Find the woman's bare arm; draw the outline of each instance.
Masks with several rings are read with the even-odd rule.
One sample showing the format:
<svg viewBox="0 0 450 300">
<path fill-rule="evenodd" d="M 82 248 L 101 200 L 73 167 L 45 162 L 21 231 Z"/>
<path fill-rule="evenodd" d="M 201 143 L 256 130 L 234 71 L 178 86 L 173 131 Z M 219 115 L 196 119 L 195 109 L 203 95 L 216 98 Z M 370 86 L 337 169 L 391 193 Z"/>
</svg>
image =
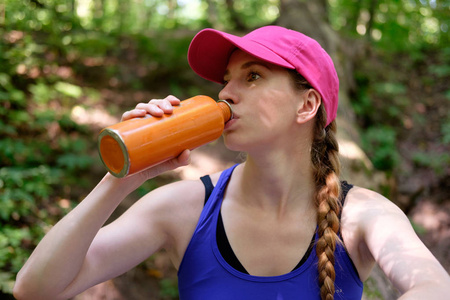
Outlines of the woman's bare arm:
<svg viewBox="0 0 450 300">
<path fill-rule="evenodd" d="M 51 229 L 39 244 L 18 274 L 14 290 L 14 294 L 17 299 L 66 299 L 95 284 L 115 276 L 137 264 L 136 260 L 149 255 L 162 247 L 166 240 L 167 236 L 163 229 L 157 226 L 146 228 L 151 240 L 147 242 L 145 250 L 138 252 L 139 248 L 135 243 L 130 245 L 130 255 L 126 257 L 123 252 L 117 252 L 118 249 L 127 245 L 138 237 L 137 231 L 131 231 L 132 228 L 123 228 L 114 232 L 100 229 L 123 199 L 139 185 L 134 186 L 126 179 L 118 179 L 108 174 L 102 180 L 86 198 L 66 216 Z M 163 198 L 166 193 L 155 192 L 154 197 Z M 135 219 L 137 223 L 132 225 L 138 227 L 141 219 L 137 215 Z M 158 204 L 165 199 L 158 199 Z M 184 159 L 189 155 L 183 154 Z M 146 212 L 151 213 L 151 208 Z M 151 219 L 152 215 L 146 216 Z"/>
<path fill-rule="evenodd" d="M 397 206 L 387 199 L 376 193 L 362 188 L 355 188 L 350 197 L 354 206 L 346 212 L 353 214 L 347 218 L 356 218 L 359 222 L 365 247 L 359 249 L 366 249 L 371 252 L 366 256 L 372 256 L 393 284 L 402 294 L 401 299 L 446 299 L 450 294 L 450 279 L 449 275 L 423 243 L 414 231 L 408 218 Z"/>
<path fill-rule="evenodd" d="M 135 239 L 139 235 L 126 228 L 112 232 L 107 229 L 99 230 L 124 198 L 144 182 L 164 172 L 187 164 L 189 160 L 189 151 L 185 150 L 179 157 L 134 175 L 119 179 L 107 174 L 86 198 L 66 216 L 54 226 L 39 244 L 18 274 L 14 290 L 14 294 L 17 299 L 65 299 L 94 284 L 111 277 L 136 263 L 136 259 L 141 259 L 162 247 L 167 238 L 167 232 L 156 223 L 149 225 L 148 232 L 151 238 L 146 240 L 146 251 L 137 252 L 138 246 Z M 162 112 L 171 113 L 172 107 L 167 102 L 173 105 L 179 103 L 179 99 L 173 98 L 155 101 L 150 104 L 144 104 L 131 111 L 124 114 L 124 120 L 147 113 L 157 114 Z M 128 245 L 129 242 L 135 242 L 130 245 L 135 248 L 129 257 L 123 257 L 123 251 L 118 251 L 122 245 Z M 155 192 L 153 197 L 162 199 L 154 203 L 161 203 L 165 197 L 170 198 L 170 192 L 165 188 L 162 192 Z M 150 205 L 148 219 L 152 217 L 152 211 L 157 215 L 157 206 L 153 210 Z M 141 219 L 136 217 L 137 223 Z M 139 227 L 139 223 L 133 225 Z"/>
</svg>

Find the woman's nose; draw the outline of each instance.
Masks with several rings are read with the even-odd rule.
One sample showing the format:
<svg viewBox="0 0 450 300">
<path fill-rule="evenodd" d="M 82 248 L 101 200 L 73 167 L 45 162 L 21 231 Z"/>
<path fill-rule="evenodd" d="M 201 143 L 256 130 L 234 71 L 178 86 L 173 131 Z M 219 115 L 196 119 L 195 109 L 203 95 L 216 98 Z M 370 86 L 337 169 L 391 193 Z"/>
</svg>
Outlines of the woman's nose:
<svg viewBox="0 0 450 300">
<path fill-rule="evenodd" d="M 226 100 L 232 103 L 236 103 L 237 102 L 237 98 L 235 93 L 230 82 L 228 82 L 222 89 L 219 93 L 219 95 L 218 95 L 220 100 Z"/>
</svg>

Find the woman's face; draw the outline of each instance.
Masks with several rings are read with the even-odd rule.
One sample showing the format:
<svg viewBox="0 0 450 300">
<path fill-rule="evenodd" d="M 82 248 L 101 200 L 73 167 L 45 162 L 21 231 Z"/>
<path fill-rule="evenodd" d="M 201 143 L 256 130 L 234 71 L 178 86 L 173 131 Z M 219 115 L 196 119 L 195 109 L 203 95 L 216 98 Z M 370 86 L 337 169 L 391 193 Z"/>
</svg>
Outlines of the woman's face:
<svg viewBox="0 0 450 300">
<path fill-rule="evenodd" d="M 239 151 L 248 151 L 281 143 L 289 143 L 292 139 L 293 130 L 298 126 L 296 122 L 296 114 L 303 93 L 294 87 L 291 77 L 286 69 L 263 61 L 241 50 L 235 50 L 230 58 L 226 72 L 224 76 L 225 85 L 219 94 L 219 99 L 231 101 L 235 118 L 226 124 L 224 135 L 225 143 L 229 149 Z"/>
</svg>

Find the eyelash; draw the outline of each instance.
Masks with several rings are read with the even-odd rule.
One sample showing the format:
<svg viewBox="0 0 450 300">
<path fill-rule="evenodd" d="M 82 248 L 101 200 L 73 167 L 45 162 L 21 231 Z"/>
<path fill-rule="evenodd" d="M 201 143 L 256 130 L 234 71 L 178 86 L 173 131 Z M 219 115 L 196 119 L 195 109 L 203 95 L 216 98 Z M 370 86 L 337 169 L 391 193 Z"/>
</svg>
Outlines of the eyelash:
<svg viewBox="0 0 450 300">
<path fill-rule="evenodd" d="M 247 76 L 247 81 L 251 82 L 259 79 L 261 76 L 258 72 L 252 71 L 251 70 Z M 257 77 L 258 78 L 254 78 L 255 74 Z"/>
<path fill-rule="evenodd" d="M 255 81 L 259 79 L 260 77 L 261 79 L 261 75 L 257 72 L 253 71 L 250 71 L 247 76 L 246 79 L 249 82 Z M 223 81 L 223 86 L 226 86 L 228 83 L 228 81 L 226 80 Z M 253 76 L 258 76 L 258 78 L 253 78 Z"/>
</svg>

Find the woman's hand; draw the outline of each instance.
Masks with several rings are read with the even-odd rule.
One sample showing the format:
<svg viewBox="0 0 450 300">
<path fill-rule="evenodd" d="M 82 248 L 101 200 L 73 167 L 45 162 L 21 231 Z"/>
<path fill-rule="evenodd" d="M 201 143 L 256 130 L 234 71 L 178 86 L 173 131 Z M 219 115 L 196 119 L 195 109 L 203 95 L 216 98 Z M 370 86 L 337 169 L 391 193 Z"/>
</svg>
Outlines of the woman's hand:
<svg viewBox="0 0 450 300">
<path fill-rule="evenodd" d="M 153 99 L 146 103 L 140 103 L 136 105 L 135 109 L 125 112 L 122 116 L 121 121 L 125 121 L 134 118 L 143 117 L 148 114 L 152 116 L 160 117 L 164 114 L 171 114 L 173 111 L 173 106 L 178 106 L 181 101 L 174 96 L 170 95 L 163 99 Z"/>
</svg>

